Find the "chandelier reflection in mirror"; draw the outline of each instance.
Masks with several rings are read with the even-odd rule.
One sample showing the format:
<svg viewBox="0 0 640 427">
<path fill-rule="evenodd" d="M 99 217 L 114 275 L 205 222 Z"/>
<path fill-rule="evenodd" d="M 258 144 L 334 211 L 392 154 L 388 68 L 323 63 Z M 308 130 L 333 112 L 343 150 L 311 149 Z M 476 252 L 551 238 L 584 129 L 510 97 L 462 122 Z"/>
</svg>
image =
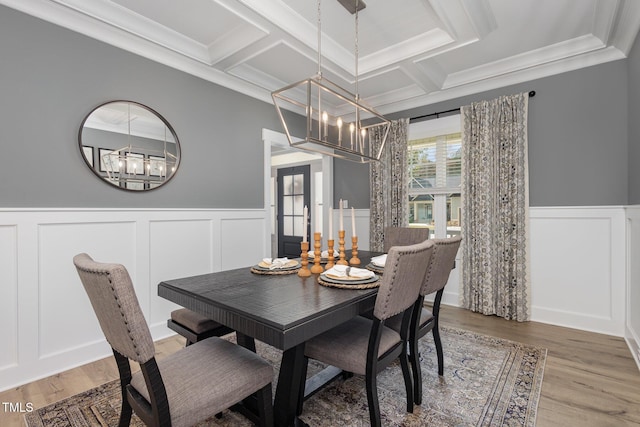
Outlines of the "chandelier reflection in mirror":
<svg viewBox="0 0 640 427">
<path fill-rule="evenodd" d="M 80 128 L 80 144 L 86 161 L 94 173 L 108 183 L 122 189 L 138 191 L 155 189 L 168 181 L 174 174 L 178 166 L 180 153 L 178 140 L 174 131 L 162 116 L 148 107 L 132 101 L 112 101 L 96 107 L 85 119 Z"/>
<path fill-rule="evenodd" d="M 390 121 L 360 99 L 358 89 L 358 12 L 365 7 L 364 2 L 357 0 L 338 0 L 348 11 L 355 14 L 355 94 L 352 93 L 322 76 L 321 59 L 321 1 L 318 0 L 318 70 L 317 75 L 284 87 L 271 93 L 272 98 L 290 145 L 299 149 L 320 153 L 356 162 L 363 163 L 380 160 L 390 127 Z M 292 136 L 287 120 L 295 120 L 288 112 L 288 110 L 306 117 L 306 134 L 304 139 L 299 140 Z M 381 137 L 372 145 L 371 128 L 379 126 Z"/>
</svg>

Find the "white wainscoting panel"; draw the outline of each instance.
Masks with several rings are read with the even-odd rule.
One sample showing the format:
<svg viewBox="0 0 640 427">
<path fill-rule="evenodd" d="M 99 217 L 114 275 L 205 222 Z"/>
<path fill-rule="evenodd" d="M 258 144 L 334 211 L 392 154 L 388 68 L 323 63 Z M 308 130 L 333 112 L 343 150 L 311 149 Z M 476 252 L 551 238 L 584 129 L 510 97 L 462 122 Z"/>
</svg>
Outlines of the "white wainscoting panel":
<svg viewBox="0 0 640 427">
<path fill-rule="evenodd" d="M 132 278 L 141 307 L 149 323 L 153 338 L 159 339 L 174 333 L 166 327 L 166 321 L 175 305 L 157 296 L 157 284 L 163 280 L 206 273 L 234 267 L 234 262 L 248 265 L 266 256 L 268 252 L 267 237 L 269 232 L 263 210 L 194 209 L 0 209 L 0 281 L 2 293 L 0 300 L 0 320 L 3 326 L 0 335 L 3 345 L 0 354 L 0 391 L 66 370 L 112 354 L 105 340 L 72 262 L 74 255 L 85 251 L 97 261 L 122 263 L 126 267 Z"/>
<path fill-rule="evenodd" d="M 356 229 L 358 240 L 358 246 L 359 250 L 369 250 L 370 248 L 369 232 L 370 220 L 370 209 L 354 209 L 355 215 Z M 345 248 L 351 248 L 352 244 L 351 239 L 352 235 L 350 215 L 344 218 L 346 231 L 345 241 Z M 338 224 L 335 221 L 334 224 Z M 337 239 L 335 244 L 337 245 Z"/>
<path fill-rule="evenodd" d="M 136 243 L 136 223 L 132 221 L 127 222 L 97 223 L 78 222 L 58 224 L 39 224 L 38 229 L 39 238 L 38 247 L 38 328 L 37 335 L 39 339 L 38 358 L 44 359 L 63 355 L 73 349 L 78 349 L 101 337 L 99 326 L 86 293 L 80 283 L 72 258 L 78 253 L 85 252 L 98 261 L 102 260 L 126 265 L 138 293 L 143 289 L 137 276 L 135 251 Z"/>
<path fill-rule="evenodd" d="M 72 263 L 72 256 L 85 251 L 97 260 L 123 263 L 131 274 L 142 309 L 149 322 L 154 340 L 170 335 L 166 321 L 174 305 L 157 297 L 157 284 L 163 280 L 250 265 L 270 253 L 269 226 L 265 210 L 199 209 L 0 209 L 0 279 L 3 295 L 0 301 L 3 350 L 0 354 L 0 391 L 111 355 Z M 543 208 L 531 208 L 531 268 L 533 320 L 626 337 L 637 353 L 640 313 L 634 308 L 640 306 L 640 263 L 634 262 L 640 251 L 640 207 L 565 207 Z M 360 250 L 369 249 L 369 210 L 357 209 L 356 220 Z M 458 268 L 452 272 L 443 300 L 444 304 L 459 305 L 459 259 Z M 346 247 L 350 249 L 350 217 L 345 211 Z M 334 212 L 334 227 L 337 231 L 337 212 Z"/>
<path fill-rule="evenodd" d="M 626 252 L 625 225 L 625 207 L 530 207 L 530 235 L 532 320 L 552 324 L 624 337 L 625 326 Z M 461 287 L 460 278 L 462 259 L 458 257 L 455 268 L 451 274 L 441 302 L 446 305 L 460 306 Z M 368 221 L 368 210 L 357 210 L 358 237 L 368 240 L 368 228 L 361 228 L 360 224 Z M 638 222 L 635 239 L 637 250 L 640 255 L 640 206 L 634 213 Z M 640 267 L 637 267 L 635 284 L 637 293 L 635 297 L 640 299 Z M 640 320 L 640 310 L 636 310 L 636 321 Z M 361 230 L 367 230 L 367 237 L 362 236 Z M 636 307 L 640 306 L 640 301 L 636 301 Z"/>
<path fill-rule="evenodd" d="M 268 240 L 265 234 L 265 229 L 270 229 L 270 225 L 266 222 L 265 218 L 226 218 L 220 221 L 220 247 L 224 249 L 220 254 L 220 264 L 222 270 L 226 270 L 243 267 L 247 267 L 256 264 L 264 258 L 266 253 L 270 253 L 270 234 Z M 267 252 L 264 251 L 269 248 Z"/>
<path fill-rule="evenodd" d="M 627 207 L 627 279 L 626 306 L 627 314 L 626 321 L 625 338 L 630 348 L 638 366 L 640 369 L 640 206 L 635 206 Z"/>
<path fill-rule="evenodd" d="M 213 265 L 214 253 L 212 226 L 213 221 L 209 219 L 189 219 L 187 220 L 154 220 L 149 222 L 149 274 L 151 286 L 147 288 L 150 310 L 148 320 L 152 328 L 165 329 L 167 314 L 180 306 L 157 296 L 157 284 L 164 280 L 208 273 L 214 271 Z"/>
<path fill-rule="evenodd" d="M 532 320 L 623 337 L 625 313 L 625 272 L 626 268 L 625 219 L 624 207 L 556 207 L 550 208 L 530 208 L 532 311 Z"/>
<path fill-rule="evenodd" d="M 3 350 L 0 355 L 0 375 L 5 370 L 17 366 L 18 362 L 18 306 L 17 302 L 18 294 L 17 267 L 17 255 L 16 251 L 17 243 L 17 226 L 9 224 L 0 226 L 0 290 L 2 294 L 0 301 L 0 341 L 2 344 Z"/>
</svg>

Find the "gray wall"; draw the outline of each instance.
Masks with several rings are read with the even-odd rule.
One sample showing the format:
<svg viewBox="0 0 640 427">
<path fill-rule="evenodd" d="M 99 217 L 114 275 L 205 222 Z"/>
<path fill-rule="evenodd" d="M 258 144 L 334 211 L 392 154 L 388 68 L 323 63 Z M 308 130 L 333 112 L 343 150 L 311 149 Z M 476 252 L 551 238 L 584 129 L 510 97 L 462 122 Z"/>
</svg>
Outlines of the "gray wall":
<svg viewBox="0 0 640 427">
<path fill-rule="evenodd" d="M 628 154 L 627 101 L 627 61 L 616 61 L 524 83 L 389 115 L 390 118 L 411 117 L 457 108 L 475 101 L 495 98 L 501 95 L 534 90 L 538 93 L 529 101 L 529 156 L 530 206 L 580 206 L 625 205 L 628 201 L 628 178 L 626 158 Z M 351 186 L 348 190 L 336 186 L 336 198 L 344 197 L 347 192 L 352 195 L 368 195 L 368 172 L 360 169 L 345 168 L 336 167 L 336 182 L 347 181 L 357 183 L 358 187 Z M 369 197 L 361 197 L 350 202 L 359 208 L 369 207 Z M 639 183 L 640 171 L 634 171 L 634 182 Z M 637 183 L 635 200 L 640 199 L 640 187 Z M 635 159 L 640 161 L 640 147 L 636 147 Z M 635 78 L 639 84 L 640 76 L 636 71 Z M 640 127 L 636 127 L 636 135 L 640 134 Z"/>
<path fill-rule="evenodd" d="M 10 9 L 0 5 L 0 144 L 4 159 L 0 174 L 0 207 L 166 207 L 261 208 L 263 204 L 263 154 L 261 136 L 262 127 L 282 131 L 273 106 Z M 474 101 L 522 91 L 536 90 L 537 96 L 531 99 L 529 118 L 530 202 L 532 206 L 620 205 L 640 201 L 640 173 L 634 165 L 640 160 L 640 124 L 628 123 L 628 110 L 634 118 L 640 110 L 638 90 L 640 61 L 636 46 L 631 59 L 596 66 L 395 114 L 390 117 L 408 117 L 460 107 Z M 129 99 L 145 104 L 162 114 L 176 130 L 182 146 L 182 162 L 176 177 L 159 189 L 141 194 L 121 191 L 97 179 L 85 165 L 77 146 L 77 131 L 83 117 L 98 104 L 115 99 Z M 335 160 L 335 201 L 343 197 L 355 208 L 369 208 L 368 166 Z M 295 134 L 303 134 L 301 128 L 291 130 Z"/>
<path fill-rule="evenodd" d="M 628 67 L 628 88 L 629 106 L 628 110 L 629 124 L 629 148 L 628 159 L 629 181 L 629 204 L 640 204 L 640 48 L 639 35 L 636 40 L 628 57 L 627 63 Z"/>
<path fill-rule="evenodd" d="M 261 138 L 262 128 L 283 131 L 273 106 L 43 21 L 0 5 L 0 144 L 3 162 L 0 171 L 0 207 L 100 207 L 263 208 L 263 150 Z M 175 178 L 159 189 L 142 193 L 126 192 L 100 181 L 85 165 L 78 147 L 77 136 L 81 121 L 93 108 L 104 102 L 117 99 L 133 100 L 147 105 L 161 114 L 172 124 L 181 142 L 182 162 Z"/>
</svg>

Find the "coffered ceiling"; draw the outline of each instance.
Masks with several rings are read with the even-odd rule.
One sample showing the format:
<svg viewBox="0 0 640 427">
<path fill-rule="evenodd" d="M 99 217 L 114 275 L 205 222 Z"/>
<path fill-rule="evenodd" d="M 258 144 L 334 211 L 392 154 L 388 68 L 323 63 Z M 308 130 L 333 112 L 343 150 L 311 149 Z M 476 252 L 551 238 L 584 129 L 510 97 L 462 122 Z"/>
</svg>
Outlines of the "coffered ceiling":
<svg viewBox="0 0 640 427">
<path fill-rule="evenodd" d="M 366 8 L 359 13 L 359 94 L 383 114 L 627 57 L 640 26 L 640 0 L 365 0 Z M 317 0 L 0 0 L 0 3 L 183 71 L 271 103 L 270 91 L 314 75 L 318 70 Z M 323 0 L 321 9 L 322 33 L 322 69 L 324 77 L 354 92 L 355 74 L 354 17 L 336 0 Z"/>
</svg>

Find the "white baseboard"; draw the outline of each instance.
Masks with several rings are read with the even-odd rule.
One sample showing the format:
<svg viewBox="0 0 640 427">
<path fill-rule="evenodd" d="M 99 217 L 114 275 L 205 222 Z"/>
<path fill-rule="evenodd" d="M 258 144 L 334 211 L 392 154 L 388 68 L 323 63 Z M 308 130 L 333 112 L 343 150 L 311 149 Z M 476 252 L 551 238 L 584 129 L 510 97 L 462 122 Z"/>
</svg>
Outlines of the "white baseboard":
<svg viewBox="0 0 640 427">
<path fill-rule="evenodd" d="M 625 335 L 625 340 L 630 349 L 639 370 L 640 370 L 640 340 L 637 335 L 631 329 L 627 328 Z"/>
</svg>

